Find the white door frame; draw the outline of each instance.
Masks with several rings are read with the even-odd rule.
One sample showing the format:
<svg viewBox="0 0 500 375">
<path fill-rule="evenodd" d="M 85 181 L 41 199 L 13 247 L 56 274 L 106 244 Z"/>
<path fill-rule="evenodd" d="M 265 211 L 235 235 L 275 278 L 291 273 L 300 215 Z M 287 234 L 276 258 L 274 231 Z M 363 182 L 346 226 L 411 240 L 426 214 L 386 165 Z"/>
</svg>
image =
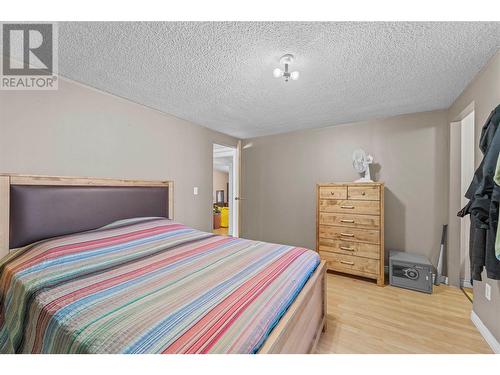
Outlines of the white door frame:
<svg viewBox="0 0 500 375">
<path fill-rule="evenodd" d="M 473 177 L 475 165 L 474 162 L 475 128 L 474 119 L 475 113 L 472 109 L 460 122 L 460 174 L 461 187 L 460 191 L 461 205 L 463 207 L 468 203 L 468 199 L 463 196 L 468 188 Z M 460 287 L 472 287 L 470 280 L 471 275 L 470 270 L 469 245 L 470 231 L 470 216 L 468 215 L 460 219 L 460 262 L 461 266 L 460 273 Z"/>
<path fill-rule="evenodd" d="M 449 130 L 450 130 L 449 147 L 449 177 L 448 196 L 449 200 L 448 215 L 448 238 L 446 259 L 447 269 L 447 274 L 450 284 L 456 286 L 461 286 L 461 281 L 465 278 L 462 271 L 464 266 L 462 259 L 462 251 L 461 244 L 465 242 L 461 235 L 462 231 L 462 225 L 461 218 L 457 217 L 457 212 L 463 207 L 462 180 L 462 120 L 475 111 L 475 103 L 471 101 L 455 118 L 451 119 Z M 475 133 L 473 139 L 469 141 L 475 145 L 476 141 Z M 474 169 L 475 167 L 475 152 L 474 155 Z M 471 182 L 467 181 L 467 187 Z"/>
</svg>

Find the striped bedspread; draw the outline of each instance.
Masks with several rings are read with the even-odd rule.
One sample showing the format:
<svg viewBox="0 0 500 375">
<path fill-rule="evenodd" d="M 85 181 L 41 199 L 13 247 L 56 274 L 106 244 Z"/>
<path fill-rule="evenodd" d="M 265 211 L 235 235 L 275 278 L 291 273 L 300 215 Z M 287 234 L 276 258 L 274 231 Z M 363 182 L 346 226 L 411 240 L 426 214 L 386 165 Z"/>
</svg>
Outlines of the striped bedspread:
<svg viewBox="0 0 500 375">
<path fill-rule="evenodd" d="M 273 328 L 291 304 L 319 263 L 318 254 L 307 249 L 215 235 L 199 231 L 178 223 L 159 218 L 143 218 L 117 222 L 97 230 L 46 240 L 12 253 L 0 261 L 0 353 L 254 353 L 260 348 Z"/>
</svg>

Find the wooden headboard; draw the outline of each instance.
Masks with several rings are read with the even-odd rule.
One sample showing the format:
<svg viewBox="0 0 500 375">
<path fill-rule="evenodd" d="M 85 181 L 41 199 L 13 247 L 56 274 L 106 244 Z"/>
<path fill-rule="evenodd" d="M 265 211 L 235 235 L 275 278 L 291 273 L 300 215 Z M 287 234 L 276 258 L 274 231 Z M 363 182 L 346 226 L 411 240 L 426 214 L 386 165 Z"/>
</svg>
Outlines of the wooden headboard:
<svg viewBox="0 0 500 375">
<path fill-rule="evenodd" d="M 0 258 L 6 255 L 11 250 L 39 240 L 87 230 L 95 229 L 112 221 L 133 217 L 160 216 L 173 219 L 173 181 L 157 181 L 72 177 L 0 174 Z"/>
</svg>

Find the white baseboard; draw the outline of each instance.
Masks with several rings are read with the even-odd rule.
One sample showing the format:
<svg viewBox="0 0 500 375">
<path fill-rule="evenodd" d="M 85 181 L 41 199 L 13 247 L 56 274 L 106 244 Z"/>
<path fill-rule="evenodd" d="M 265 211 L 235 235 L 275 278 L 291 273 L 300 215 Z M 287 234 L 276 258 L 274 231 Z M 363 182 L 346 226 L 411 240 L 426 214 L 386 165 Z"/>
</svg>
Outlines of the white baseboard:
<svg viewBox="0 0 500 375">
<path fill-rule="evenodd" d="M 500 354 L 500 344 L 499 342 L 488 329 L 481 320 L 477 314 L 473 311 L 471 313 L 471 319 L 474 324 L 480 333 L 491 348 L 495 354 Z"/>
</svg>

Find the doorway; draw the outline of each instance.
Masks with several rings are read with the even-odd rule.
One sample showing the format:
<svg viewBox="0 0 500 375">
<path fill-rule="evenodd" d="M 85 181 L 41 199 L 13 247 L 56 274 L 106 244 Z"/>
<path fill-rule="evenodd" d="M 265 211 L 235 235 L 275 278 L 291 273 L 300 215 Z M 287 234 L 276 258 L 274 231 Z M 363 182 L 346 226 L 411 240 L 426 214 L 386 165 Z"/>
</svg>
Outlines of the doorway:
<svg viewBox="0 0 500 375">
<path fill-rule="evenodd" d="M 474 111 L 472 111 L 460 121 L 460 179 L 461 183 L 460 187 L 461 207 L 463 207 L 468 203 L 468 199 L 464 196 L 473 178 L 474 172 L 474 140 L 475 136 L 474 121 Z M 460 219 L 460 286 L 468 298 L 472 301 L 473 297 L 471 281 L 469 249 L 470 225 L 470 214 Z"/>
<path fill-rule="evenodd" d="M 238 147 L 233 147 L 217 144 L 213 144 L 213 233 L 221 235 L 226 235 L 235 237 L 239 236 L 239 161 L 239 156 Z"/>
</svg>

